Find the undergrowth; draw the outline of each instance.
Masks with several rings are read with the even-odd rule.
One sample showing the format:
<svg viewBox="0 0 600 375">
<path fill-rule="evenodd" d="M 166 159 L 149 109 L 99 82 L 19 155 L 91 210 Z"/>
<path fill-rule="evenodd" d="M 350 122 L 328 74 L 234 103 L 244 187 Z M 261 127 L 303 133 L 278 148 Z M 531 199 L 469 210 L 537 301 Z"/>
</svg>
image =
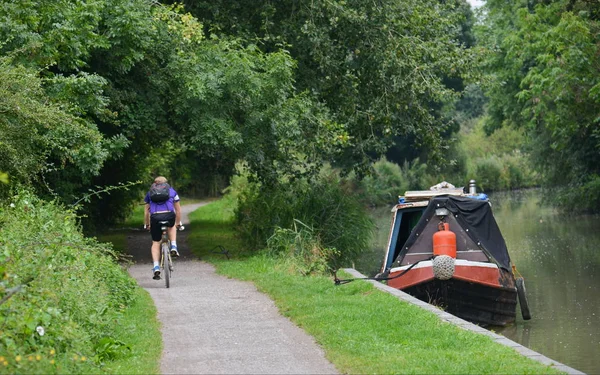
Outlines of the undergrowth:
<svg viewBox="0 0 600 375">
<path fill-rule="evenodd" d="M 0 207 L 0 314 L 0 373 L 103 373 L 103 366 L 110 361 L 129 355 L 132 346 L 121 341 L 117 333 L 119 324 L 128 306 L 134 302 L 135 281 L 115 262 L 116 255 L 109 246 L 83 236 L 74 212 L 64 207 L 51 203 L 46 203 L 23 191 L 9 203 Z"/>
<path fill-rule="evenodd" d="M 306 180 L 284 181 L 275 186 L 265 186 L 258 183 L 239 183 L 240 179 L 235 180 L 229 190 L 236 197 L 237 205 L 235 211 L 235 228 L 242 242 L 250 249 L 256 251 L 261 250 L 268 246 L 272 253 L 281 253 L 283 248 L 292 250 L 292 254 L 308 262 L 306 272 L 324 268 L 323 260 L 327 267 L 333 269 L 345 264 L 349 264 L 368 244 L 373 232 L 373 223 L 365 207 L 354 193 L 346 187 L 335 173 L 322 175 L 310 181 Z"/>
</svg>

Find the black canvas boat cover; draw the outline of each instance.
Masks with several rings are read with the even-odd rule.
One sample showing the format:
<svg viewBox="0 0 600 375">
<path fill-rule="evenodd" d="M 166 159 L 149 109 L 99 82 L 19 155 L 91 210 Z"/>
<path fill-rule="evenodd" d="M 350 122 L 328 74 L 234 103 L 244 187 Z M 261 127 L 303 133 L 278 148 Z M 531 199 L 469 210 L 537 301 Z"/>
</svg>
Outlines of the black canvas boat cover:
<svg viewBox="0 0 600 375">
<path fill-rule="evenodd" d="M 455 196 L 439 196 L 431 199 L 420 220 L 407 240 L 400 257 L 404 257 L 406 249 L 413 245 L 417 238 L 416 234 L 422 232 L 424 228 L 428 223 L 427 219 L 435 215 L 435 209 L 440 208 L 445 208 L 452 213 L 456 220 L 464 229 L 468 229 L 467 233 L 472 240 L 480 246 L 482 250 L 498 264 L 498 266 L 510 271 L 510 259 L 505 242 L 498 226 L 493 216 L 491 208 L 487 200 L 480 200 L 467 197 Z"/>
</svg>

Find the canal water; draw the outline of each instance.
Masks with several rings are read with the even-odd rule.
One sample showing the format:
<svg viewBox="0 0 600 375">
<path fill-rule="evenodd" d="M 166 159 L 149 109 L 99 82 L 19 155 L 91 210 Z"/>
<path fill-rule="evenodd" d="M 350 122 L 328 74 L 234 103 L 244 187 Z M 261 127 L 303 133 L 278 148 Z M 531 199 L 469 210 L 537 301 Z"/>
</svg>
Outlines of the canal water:
<svg viewBox="0 0 600 375">
<path fill-rule="evenodd" d="M 541 192 L 536 190 L 518 192 L 498 193 L 489 196 L 494 215 L 506 242 L 513 263 L 524 278 L 532 319 L 528 321 L 522 320 L 518 305 L 516 323 L 508 327 L 499 327 L 492 330 L 531 349 L 588 374 L 600 374 L 600 216 L 564 216 L 549 206 L 542 204 Z M 378 272 L 382 262 L 391 222 L 390 207 L 371 211 L 376 224 L 373 247 L 356 261 L 355 267 L 364 274 L 373 275 Z"/>
</svg>

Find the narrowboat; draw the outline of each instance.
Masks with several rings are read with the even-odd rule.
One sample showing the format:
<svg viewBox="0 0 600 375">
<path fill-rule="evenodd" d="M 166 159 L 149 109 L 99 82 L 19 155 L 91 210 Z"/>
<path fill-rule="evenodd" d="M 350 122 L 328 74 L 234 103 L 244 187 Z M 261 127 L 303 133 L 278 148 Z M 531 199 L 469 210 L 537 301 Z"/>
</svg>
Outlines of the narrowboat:
<svg viewBox="0 0 600 375">
<path fill-rule="evenodd" d="M 388 285 L 403 291 L 419 299 L 437 306 L 454 315 L 482 326 L 503 326 L 515 322 L 518 299 L 524 319 L 530 319 L 523 278 L 515 278 L 514 269 L 503 237 L 493 215 L 491 205 L 486 195 L 476 193 L 475 182 L 471 180 L 468 192 L 444 182 L 427 191 L 406 192 L 392 210 L 392 223 L 385 256 L 381 271 L 377 278 L 386 281 Z"/>
</svg>

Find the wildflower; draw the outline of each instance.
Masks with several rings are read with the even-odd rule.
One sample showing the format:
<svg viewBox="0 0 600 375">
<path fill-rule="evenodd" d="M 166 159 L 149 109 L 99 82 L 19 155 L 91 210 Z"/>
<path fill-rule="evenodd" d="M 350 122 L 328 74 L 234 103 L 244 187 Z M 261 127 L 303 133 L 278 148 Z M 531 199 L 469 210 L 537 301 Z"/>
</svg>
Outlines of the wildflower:
<svg viewBox="0 0 600 375">
<path fill-rule="evenodd" d="M 31 361 L 35 360 L 34 359 L 34 357 L 30 355 L 29 357 L 28 355 L 28 360 Z"/>
<path fill-rule="evenodd" d="M 16 363 L 17 362 L 20 362 L 22 358 L 21 355 L 17 355 L 15 358 Z"/>
<path fill-rule="evenodd" d="M 3 365 L 6 366 L 8 366 L 8 362 L 7 361 L 3 361 Z"/>
<path fill-rule="evenodd" d="M 42 355 L 37 354 L 39 355 L 35 355 L 37 356 L 35 357 L 37 361 L 40 361 L 42 357 L 40 356 Z"/>
<path fill-rule="evenodd" d="M 49 362 L 50 364 L 54 364 L 55 362 L 54 358 L 53 360 L 52 358 Z"/>
<path fill-rule="evenodd" d="M 41 336 L 44 336 L 45 332 L 44 328 L 42 326 L 38 326 L 36 329 L 37 333 Z"/>
<path fill-rule="evenodd" d="M 82 361 L 86 361 L 86 357 L 85 356 L 81 356 L 80 360 Z"/>
<path fill-rule="evenodd" d="M 14 202 L 13 204 L 12 202 L 10 205 L 11 208 L 14 208 L 15 206 Z"/>
<path fill-rule="evenodd" d="M 55 350 L 53 349 L 50 350 L 50 355 L 55 355 Z"/>
<path fill-rule="evenodd" d="M 3 356 L 0 356 L 0 362 L 3 362 L 5 359 Z"/>
</svg>

